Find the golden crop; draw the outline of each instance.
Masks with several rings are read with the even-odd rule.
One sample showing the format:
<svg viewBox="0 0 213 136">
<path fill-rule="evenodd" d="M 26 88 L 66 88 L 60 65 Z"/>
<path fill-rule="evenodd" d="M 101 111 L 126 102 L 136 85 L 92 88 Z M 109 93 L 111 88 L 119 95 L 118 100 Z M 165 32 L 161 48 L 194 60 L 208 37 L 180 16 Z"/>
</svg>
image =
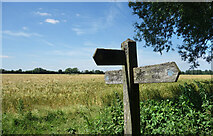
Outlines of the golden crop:
<svg viewBox="0 0 213 136">
<path fill-rule="evenodd" d="M 117 92 L 122 98 L 122 92 L 123 88 L 122 85 L 106 85 L 104 81 L 104 75 L 64 75 L 55 74 L 51 75 L 45 74 L 2 74 L 2 92 L 3 100 L 2 102 L 3 112 L 17 112 L 17 106 L 20 100 L 23 101 L 24 106 L 26 110 L 39 109 L 64 109 L 71 110 L 74 108 L 85 106 L 97 106 L 110 105 L 115 97 L 114 92 Z M 202 76 L 195 76 L 181 75 L 177 83 L 158 83 L 140 84 L 140 98 L 141 100 L 149 98 L 159 97 L 164 98 L 173 97 L 178 92 L 177 86 L 186 82 L 193 82 L 194 79 L 199 80 L 203 79 L 210 80 L 211 76 L 206 75 Z"/>
</svg>

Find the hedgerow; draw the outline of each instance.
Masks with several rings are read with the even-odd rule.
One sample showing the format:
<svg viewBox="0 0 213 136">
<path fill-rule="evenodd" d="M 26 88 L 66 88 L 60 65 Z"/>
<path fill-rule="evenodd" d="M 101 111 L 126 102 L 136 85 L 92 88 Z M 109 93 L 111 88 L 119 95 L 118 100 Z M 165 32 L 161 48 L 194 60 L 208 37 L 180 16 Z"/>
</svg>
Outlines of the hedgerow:
<svg viewBox="0 0 213 136">
<path fill-rule="evenodd" d="M 207 135 L 212 135 L 212 128 L 213 124 L 212 115 L 213 97 L 212 93 L 211 88 L 208 88 L 199 82 L 190 83 L 190 84 L 186 83 L 183 85 L 179 85 L 182 91 L 179 97 L 171 99 L 154 100 L 148 100 L 140 102 L 140 106 L 141 134 L 150 134 L 163 135 L 167 134 L 172 135 L 182 134 L 187 135 L 198 135 L 202 134 Z M 99 113 L 102 115 L 92 122 L 95 127 L 91 132 L 94 133 L 119 134 L 123 134 L 124 130 L 123 129 L 124 120 L 123 122 L 123 104 L 121 99 L 116 94 L 117 98 L 116 102 L 110 107 L 104 109 L 104 114 L 103 112 Z M 206 91 L 210 89 L 210 92 Z"/>
</svg>

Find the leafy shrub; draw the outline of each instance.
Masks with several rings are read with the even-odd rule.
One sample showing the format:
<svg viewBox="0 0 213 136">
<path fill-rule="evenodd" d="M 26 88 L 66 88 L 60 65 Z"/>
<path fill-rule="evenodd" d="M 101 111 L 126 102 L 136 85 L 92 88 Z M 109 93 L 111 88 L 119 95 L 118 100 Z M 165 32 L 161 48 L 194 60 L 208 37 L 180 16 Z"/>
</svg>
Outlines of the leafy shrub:
<svg viewBox="0 0 213 136">
<path fill-rule="evenodd" d="M 169 100 L 170 99 L 158 101 L 152 100 L 148 100 L 140 103 L 141 109 L 141 133 L 144 134 L 194 134 L 192 135 L 205 134 L 210 135 L 212 132 L 212 94 L 211 92 L 207 92 L 202 84 L 198 82 L 195 84 L 187 84 L 186 82 L 184 86 L 180 85 L 182 91 L 180 96 L 177 99 Z M 197 84 L 198 90 L 195 89 Z"/>
<path fill-rule="evenodd" d="M 212 117 L 212 106 L 213 104 L 212 97 L 213 99 L 212 92 L 208 92 L 209 88 L 199 82 L 189 84 L 185 83 L 184 85 L 179 85 L 180 90 L 182 90 L 181 94 L 176 98 L 172 99 L 160 100 L 147 100 L 140 103 L 140 107 L 141 133 L 147 135 L 147 134 L 164 135 L 176 135 L 180 134 L 189 135 L 197 135 L 204 134 L 208 135 L 212 134 L 212 124 L 213 126 Z M 102 111 L 97 119 L 93 121 L 93 128 L 92 133 L 113 134 L 123 134 L 123 104 L 117 94 L 116 100 L 112 106 L 106 108 Z"/>
</svg>

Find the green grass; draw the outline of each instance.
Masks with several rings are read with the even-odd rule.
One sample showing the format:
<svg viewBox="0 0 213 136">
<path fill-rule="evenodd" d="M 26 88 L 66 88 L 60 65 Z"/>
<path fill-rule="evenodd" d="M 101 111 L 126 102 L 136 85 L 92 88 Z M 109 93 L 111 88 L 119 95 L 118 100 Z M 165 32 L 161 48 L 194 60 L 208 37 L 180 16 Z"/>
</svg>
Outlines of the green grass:
<svg viewBox="0 0 213 136">
<path fill-rule="evenodd" d="M 104 75 L 3 75 L 3 85 L 2 92 L 3 100 L 2 104 L 3 112 L 3 133 L 6 134 L 70 134 L 75 133 L 79 134 L 106 133 L 122 133 L 123 130 L 122 125 L 123 116 L 122 109 L 122 85 L 106 85 L 104 82 Z M 185 86 L 184 83 L 194 84 L 194 90 L 199 91 L 199 86 L 193 81 L 198 81 L 207 92 L 212 92 L 212 86 L 211 79 L 206 76 L 199 77 L 199 79 L 192 77 L 190 80 L 189 76 L 183 76 L 175 83 L 164 83 L 140 84 L 140 99 L 142 102 L 152 100 L 162 101 L 179 99 L 182 94 L 183 89 L 179 86 Z M 165 107 L 165 105 L 157 105 L 160 106 Z M 158 103 L 164 103 L 163 101 Z"/>
<path fill-rule="evenodd" d="M 141 130 L 142 134 L 173 135 L 212 135 L 213 118 L 212 120 L 213 106 L 213 95 L 212 91 L 207 91 L 211 88 L 205 85 L 207 84 L 211 84 L 211 82 L 207 82 L 203 84 L 199 82 L 192 83 L 185 83 L 184 85 L 180 85 L 181 92 L 179 96 L 175 98 L 157 101 L 158 100 L 147 100 L 141 103 Z"/>
</svg>

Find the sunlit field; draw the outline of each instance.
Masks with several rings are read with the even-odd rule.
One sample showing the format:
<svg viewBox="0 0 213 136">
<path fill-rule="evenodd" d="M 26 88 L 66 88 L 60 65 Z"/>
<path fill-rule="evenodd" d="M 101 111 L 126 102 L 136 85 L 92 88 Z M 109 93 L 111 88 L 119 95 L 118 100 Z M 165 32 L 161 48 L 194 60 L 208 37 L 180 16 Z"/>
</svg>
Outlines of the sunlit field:
<svg viewBox="0 0 213 136">
<path fill-rule="evenodd" d="M 2 88 L 3 96 L 3 107 L 4 111 L 12 112 L 16 112 L 16 106 L 19 100 L 22 100 L 27 110 L 32 110 L 36 109 L 49 108 L 53 109 L 60 108 L 72 109 L 72 107 L 79 106 L 87 106 L 94 105 L 101 106 L 104 102 L 108 94 L 110 96 L 113 91 L 111 87 L 104 84 L 103 75 L 29 75 L 25 75 L 3 75 L 3 90 Z M 113 88 L 120 91 L 121 85 Z"/>
<path fill-rule="evenodd" d="M 181 75 L 179 78 L 180 80 L 185 79 L 200 80 L 198 79 L 204 80 L 202 79 L 206 80 L 204 79 L 208 80 L 213 78 L 213 75 Z"/>
<path fill-rule="evenodd" d="M 55 74 L 50 75 L 40 74 L 2 74 L 2 93 L 3 99 L 2 103 L 3 115 L 3 129 L 4 127 L 4 121 L 7 125 L 6 129 L 10 130 L 8 126 L 13 125 L 15 124 L 10 124 L 11 118 L 18 117 L 24 113 L 30 111 L 34 115 L 40 116 L 44 116 L 50 113 L 50 112 L 61 111 L 67 115 L 66 123 L 59 124 L 54 130 L 51 130 L 51 133 L 68 133 L 68 130 L 61 129 L 72 126 L 76 129 L 78 133 L 83 133 L 87 132 L 82 125 L 85 120 L 81 118 L 80 113 L 88 113 L 92 117 L 97 115 L 99 110 L 103 107 L 111 105 L 116 96 L 115 93 L 116 93 L 120 96 L 121 100 L 123 96 L 122 92 L 123 88 L 122 85 L 106 85 L 104 79 L 104 75 L 69 75 L 61 74 L 63 75 Z M 179 85 L 183 85 L 185 82 L 190 83 L 195 81 L 199 81 L 204 84 L 207 80 L 208 82 L 212 79 L 210 75 L 180 75 L 179 80 L 174 83 L 156 83 L 140 84 L 140 100 L 142 101 L 148 99 L 160 99 L 173 98 L 179 95 L 180 91 Z M 17 132 L 11 126 L 11 134 Z M 50 130 L 42 130 L 41 133 L 49 133 Z M 23 133 L 20 128 L 18 133 Z M 31 131 L 27 132 L 22 131 L 25 133 L 31 133 Z M 33 132 L 34 134 L 39 132 Z M 4 114 L 6 115 L 4 119 Z"/>
<path fill-rule="evenodd" d="M 3 97 L 3 111 L 8 112 L 16 112 L 16 106 L 20 100 L 25 104 L 26 110 L 45 109 L 58 109 L 58 108 L 62 109 L 71 110 L 75 107 L 90 106 L 98 106 L 109 105 L 111 101 L 114 97 L 114 92 L 118 92 L 122 98 L 122 85 L 109 85 L 105 84 L 104 79 L 104 75 L 63 75 L 27 74 L 6 74 L 2 76 L 3 82 L 3 87 L 2 91 Z M 179 84 L 183 84 L 185 82 L 192 82 L 195 80 L 211 80 L 211 75 L 180 75 L 178 82 L 172 83 L 158 83 L 140 84 L 140 98 L 141 100 L 149 98 L 160 97 L 165 98 L 172 97 L 178 93 L 176 88 Z"/>
</svg>

